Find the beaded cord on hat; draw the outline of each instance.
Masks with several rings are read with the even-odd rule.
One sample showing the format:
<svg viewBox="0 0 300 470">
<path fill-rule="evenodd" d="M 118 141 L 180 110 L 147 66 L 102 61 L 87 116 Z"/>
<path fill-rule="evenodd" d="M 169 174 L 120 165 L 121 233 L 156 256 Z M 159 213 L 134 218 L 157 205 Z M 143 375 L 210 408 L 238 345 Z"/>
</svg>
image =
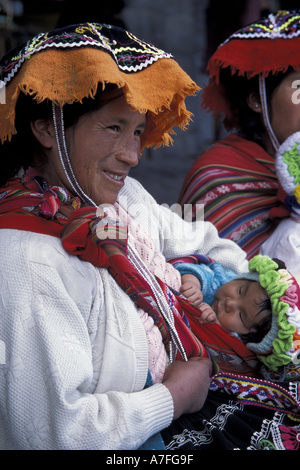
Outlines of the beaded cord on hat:
<svg viewBox="0 0 300 470">
<path fill-rule="evenodd" d="M 170 360 L 172 363 L 175 359 L 178 350 L 184 361 L 188 361 L 186 353 L 175 327 L 174 320 L 174 315 L 160 287 L 155 278 L 149 270 L 145 264 L 140 258 L 134 251 L 130 244 L 128 239 L 128 258 L 132 265 L 136 268 L 140 275 L 144 278 L 151 288 L 152 292 L 153 292 L 158 306 L 169 328 L 170 333 L 171 337 L 171 341 L 169 345 L 170 349 Z"/>
<path fill-rule="evenodd" d="M 174 361 L 178 350 L 183 359 L 187 361 L 187 356 L 184 348 L 175 327 L 173 313 L 158 283 L 143 261 L 135 252 L 128 239 L 128 259 L 150 286 L 157 302 L 158 307 L 166 322 L 169 328 L 171 337 L 170 348 L 170 362 Z M 53 120 L 60 161 L 67 179 L 75 194 L 86 203 L 91 206 L 97 207 L 97 205 L 83 190 L 79 184 L 73 171 L 66 144 L 64 128 L 64 120 L 63 109 L 52 102 Z"/>
<path fill-rule="evenodd" d="M 79 184 L 74 174 L 68 153 L 66 145 L 65 135 L 64 128 L 64 123 L 63 108 L 60 107 L 52 103 L 53 118 L 56 140 L 57 143 L 60 161 L 63 168 L 66 176 L 75 194 L 76 194 L 86 203 L 91 206 L 97 207 L 97 205 L 83 190 Z"/>
<path fill-rule="evenodd" d="M 265 126 L 272 144 L 276 152 L 278 150 L 280 145 L 270 123 L 268 110 L 266 93 L 265 78 L 260 73 L 259 78 L 259 90 L 261 102 L 262 109 L 262 113 Z"/>
</svg>

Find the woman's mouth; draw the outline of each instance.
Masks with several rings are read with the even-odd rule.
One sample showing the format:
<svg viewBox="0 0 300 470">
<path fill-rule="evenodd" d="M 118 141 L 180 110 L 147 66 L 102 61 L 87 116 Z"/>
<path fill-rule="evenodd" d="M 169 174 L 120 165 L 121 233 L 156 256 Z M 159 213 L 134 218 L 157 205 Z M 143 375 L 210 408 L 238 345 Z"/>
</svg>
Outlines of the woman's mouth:
<svg viewBox="0 0 300 470">
<path fill-rule="evenodd" d="M 119 175 L 106 171 L 103 172 L 110 178 L 117 182 L 123 182 L 126 176 L 127 175 Z"/>
</svg>

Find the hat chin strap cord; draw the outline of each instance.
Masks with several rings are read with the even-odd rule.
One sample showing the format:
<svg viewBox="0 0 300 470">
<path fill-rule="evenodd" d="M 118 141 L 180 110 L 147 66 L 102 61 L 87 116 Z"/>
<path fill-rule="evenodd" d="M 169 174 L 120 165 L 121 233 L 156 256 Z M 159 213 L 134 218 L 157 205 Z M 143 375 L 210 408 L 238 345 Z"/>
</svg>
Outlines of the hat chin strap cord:
<svg viewBox="0 0 300 470">
<path fill-rule="evenodd" d="M 135 253 L 134 248 L 130 246 L 130 242 L 128 239 L 128 258 L 130 261 L 136 268 L 144 279 L 150 284 L 156 298 L 160 311 L 169 325 L 171 337 L 170 352 L 171 363 L 175 358 L 178 349 L 184 360 L 187 361 L 187 356 L 176 329 L 172 311 L 162 292 L 160 287 L 157 283 L 154 276 L 146 266 L 145 262 Z M 83 191 L 76 178 L 73 171 L 67 149 L 65 138 L 64 125 L 63 108 L 52 103 L 53 119 L 56 138 L 61 165 L 62 165 L 64 172 L 73 191 L 82 200 L 90 206 L 98 207 L 93 200 Z M 155 284 L 153 288 L 153 283 Z"/>
<path fill-rule="evenodd" d="M 263 118 L 265 126 L 272 144 L 276 152 L 278 150 L 280 145 L 270 123 L 268 109 L 266 93 L 265 78 L 260 73 L 259 78 L 259 90 L 261 102 Z"/>
<path fill-rule="evenodd" d="M 74 193 L 85 203 L 90 206 L 98 207 L 97 205 L 83 190 L 79 184 L 77 180 L 73 171 L 70 159 L 68 153 L 65 138 L 64 123 L 63 108 L 58 106 L 52 102 L 52 109 L 54 126 L 60 161 L 64 171 L 66 177 Z"/>
</svg>

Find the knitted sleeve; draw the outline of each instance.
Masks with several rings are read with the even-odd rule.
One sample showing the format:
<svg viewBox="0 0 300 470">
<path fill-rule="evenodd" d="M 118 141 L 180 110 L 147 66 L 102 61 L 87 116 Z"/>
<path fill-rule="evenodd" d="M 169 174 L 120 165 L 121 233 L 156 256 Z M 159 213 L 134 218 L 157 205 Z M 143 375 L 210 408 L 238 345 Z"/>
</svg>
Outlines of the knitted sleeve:
<svg viewBox="0 0 300 470">
<path fill-rule="evenodd" d="M 201 284 L 201 288 L 203 296 L 203 300 L 205 303 L 212 304 L 216 292 L 220 286 L 230 281 L 233 277 L 237 276 L 235 272 L 231 270 L 223 268 L 219 263 L 215 262 L 208 265 L 202 264 L 180 263 L 176 264 L 176 268 L 180 271 L 181 275 L 186 274 L 192 274 L 198 278 Z"/>
<path fill-rule="evenodd" d="M 0 432 L 0 448 L 15 450 L 83 450 L 136 449 L 149 437 L 170 424 L 173 416 L 173 401 L 165 385 L 159 384 L 144 389 L 148 370 L 147 349 L 143 327 L 130 300 L 120 289 L 112 292 L 111 285 L 116 285 L 105 270 L 98 270 L 91 265 L 65 253 L 59 240 L 53 237 L 12 230 L 0 230 L 0 247 L 3 254 L 1 262 L 1 306 L 0 338 L 6 345 L 5 363 L 0 363 L 0 391 L 1 426 L 6 432 Z"/>
</svg>

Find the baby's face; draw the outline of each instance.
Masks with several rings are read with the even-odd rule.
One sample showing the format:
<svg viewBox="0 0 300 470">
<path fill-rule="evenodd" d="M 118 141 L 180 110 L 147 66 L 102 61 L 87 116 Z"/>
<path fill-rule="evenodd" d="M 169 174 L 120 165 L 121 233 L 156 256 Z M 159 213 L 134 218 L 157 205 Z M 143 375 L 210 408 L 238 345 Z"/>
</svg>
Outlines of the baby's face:
<svg viewBox="0 0 300 470">
<path fill-rule="evenodd" d="M 217 292 L 212 307 L 216 314 L 219 323 L 228 330 L 242 335 L 256 330 L 256 327 L 267 313 L 266 311 L 261 311 L 261 302 L 268 299 L 268 295 L 258 282 L 246 280 L 235 280 L 227 283 L 220 287 Z"/>
</svg>

